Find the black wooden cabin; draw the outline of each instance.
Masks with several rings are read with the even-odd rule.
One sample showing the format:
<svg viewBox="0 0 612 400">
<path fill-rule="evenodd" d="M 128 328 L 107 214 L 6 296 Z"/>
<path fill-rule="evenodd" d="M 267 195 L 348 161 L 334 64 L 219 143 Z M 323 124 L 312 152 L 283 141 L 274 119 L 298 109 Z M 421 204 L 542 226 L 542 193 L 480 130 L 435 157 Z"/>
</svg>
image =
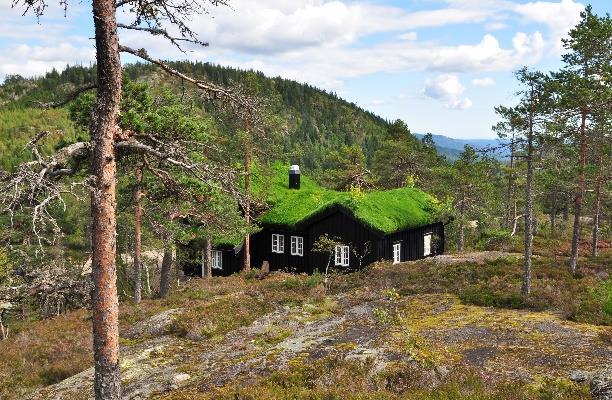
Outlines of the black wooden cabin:
<svg viewBox="0 0 612 400">
<path fill-rule="evenodd" d="M 337 204 L 300 221 L 292 226 L 259 222 L 262 229 L 250 237 L 251 265 L 259 269 L 266 260 L 269 264 L 271 270 L 280 270 L 302 273 L 312 273 L 316 270 L 323 271 L 328 263 L 329 254 L 316 253 L 311 250 L 315 242 L 321 235 L 326 235 L 341 243 L 332 255 L 331 267 L 344 270 L 358 270 L 373 262 L 381 260 L 389 260 L 396 262 L 415 260 L 444 253 L 445 241 L 444 224 L 440 222 L 406 228 L 391 232 L 384 232 L 373 227 L 356 217 L 352 211 L 343 205 Z M 226 276 L 242 270 L 244 255 L 242 246 L 223 245 L 214 247 L 213 266 L 212 271 L 214 276 Z M 292 166 L 289 172 L 288 187 L 293 190 L 300 190 L 300 175 L 298 166 Z M 201 275 L 201 263 L 185 263 L 184 268 L 187 275 Z"/>
</svg>

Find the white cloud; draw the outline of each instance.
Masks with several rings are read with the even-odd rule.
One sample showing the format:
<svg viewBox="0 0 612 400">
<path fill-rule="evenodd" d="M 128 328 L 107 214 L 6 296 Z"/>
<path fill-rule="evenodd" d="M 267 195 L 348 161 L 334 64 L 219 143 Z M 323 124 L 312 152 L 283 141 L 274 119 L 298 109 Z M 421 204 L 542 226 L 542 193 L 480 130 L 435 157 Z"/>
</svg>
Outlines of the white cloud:
<svg viewBox="0 0 612 400">
<path fill-rule="evenodd" d="M 548 27 L 550 34 L 550 41 L 554 51 L 559 54 L 563 52 L 563 47 L 561 39 L 566 37 L 569 30 L 575 26 L 580 20 L 580 12 L 584 9 L 584 5 L 573 0 L 561 0 L 560 2 L 540 1 L 531 2 L 523 4 L 516 4 L 511 8 L 527 21 L 543 24 Z"/>
<path fill-rule="evenodd" d="M 413 41 L 417 40 L 417 32 L 411 31 L 413 32 L 409 32 L 399 35 L 398 38 L 404 40 Z"/>
<path fill-rule="evenodd" d="M 458 109 L 469 109 L 472 105 L 472 101 L 466 97 L 462 97 L 465 88 L 461 83 L 456 75 L 450 74 L 442 74 L 433 79 L 426 79 L 422 93 L 426 96 L 436 100 L 442 101 L 447 108 Z"/>
<path fill-rule="evenodd" d="M 485 29 L 488 31 L 493 31 L 502 30 L 508 28 L 509 26 L 507 23 L 499 21 L 493 21 L 485 24 Z"/>
<path fill-rule="evenodd" d="M 417 11 L 358 0 L 354 1 L 342 0 L 233 0 L 230 7 L 211 8 L 211 15 L 196 16 L 190 24 L 203 40 L 211 42 L 209 48 L 188 47 L 192 52 L 185 56 L 162 39 L 131 31 L 120 31 L 121 43 L 137 48 L 146 47 L 151 55 L 165 59 L 189 58 L 216 62 L 244 68 L 255 68 L 269 74 L 305 81 L 334 90 L 342 89 L 344 79 L 380 72 L 433 71 L 443 73 L 510 71 L 518 66 L 536 64 L 546 54 L 549 44 L 540 32 L 516 32 L 510 46 L 503 47 L 493 34 L 485 34 L 479 42 L 448 45 L 441 41 L 419 39 L 418 28 L 481 23 L 491 31 L 500 29 L 516 16 L 546 26 L 552 37 L 572 23 L 576 9 L 583 7 L 573 0 L 561 0 L 560 4 L 542 0 L 519 5 L 507 0 L 445 0 L 445 4 L 434 9 Z M 52 62 L 64 64 L 83 60 L 79 52 L 92 49 L 86 37 L 68 39 L 62 25 L 71 25 L 58 16 L 42 20 L 42 26 L 25 23 L 13 9 L 11 16 L 5 16 L 5 5 L 0 5 L 0 38 L 27 38 L 51 49 L 57 48 L 57 43 L 71 42 L 76 52 L 67 52 Z M 6 53 L 14 50 L 0 45 L 0 80 L 3 70 L 17 70 L 19 65 L 24 65 L 24 71 L 44 72 L 37 60 L 13 59 Z M 368 43 L 362 39 L 379 33 L 384 39 Z M 125 10 L 119 13 L 119 20 L 129 21 L 129 14 Z"/>
<path fill-rule="evenodd" d="M 0 53 L 0 81 L 7 75 L 16 74 L 28 77 L 41 75 L 54 68 L 61 71 L 67 64 L 84 64 L 86 65 L 95 60 L 95 50 L 90 47 L 76 47 L 69 43 L 60 43 L 55 46 L 32 46 L 23 44 L 6 48 Z"/>
<path fill-rule="evenodd" d="M 490 86 L 494 84 L 495 83 L 493 79 L 489 77 L 485 77 L 483 78 L 477 78 L 472 80 L 471 83 L 475 86 L 479 86 L 483 87 L 486 86 Z"/>
</svg>

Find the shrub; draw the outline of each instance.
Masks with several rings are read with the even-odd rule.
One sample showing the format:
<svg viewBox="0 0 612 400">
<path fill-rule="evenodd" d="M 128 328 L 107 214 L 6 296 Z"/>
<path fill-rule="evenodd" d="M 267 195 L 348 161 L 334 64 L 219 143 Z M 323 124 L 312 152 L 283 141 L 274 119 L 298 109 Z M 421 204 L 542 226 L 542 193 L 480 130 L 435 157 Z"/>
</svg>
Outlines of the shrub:
<svg viewBox="0 0 612 400">
<path fill-rule="evenodd" d="M 490 250 L 507 251 L 511 248 L 512 244 L 512 239 L 511 232 L 501 229 L 487 229 L 482 232 L 477 244 L 477 248 L 484 250 Z"/>
</svg>

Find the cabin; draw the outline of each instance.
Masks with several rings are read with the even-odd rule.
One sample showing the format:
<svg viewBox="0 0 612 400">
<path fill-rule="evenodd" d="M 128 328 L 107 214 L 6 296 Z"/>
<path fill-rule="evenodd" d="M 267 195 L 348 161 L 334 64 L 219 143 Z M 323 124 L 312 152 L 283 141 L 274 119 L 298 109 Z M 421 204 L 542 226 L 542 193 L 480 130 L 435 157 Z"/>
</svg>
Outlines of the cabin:
<svg viewBox="0 0 612 400">
<path fill-rule="evenodd" d="M 432 196 L 415 188 L 402 188 L 384 191 L 363 192 L 359 191 L 341 192 L 325 189 L 308 177 L 302 176 L 298 166 L 294 165 L 289 168 L 277 166 L 272 176 L 254 176 L 254 186 L 260 193 L 264 193 L 268 207 L 257 216 L 256 221 L 262 230 L 250 236 L 251 265 L 258 268 L 267 261 L 271 271 L 278 270 L 301 273 L 312 273 L 316 270 L 323 271 L 331 259 L 331 267 L 344 270 L 358 270 L 375 261 L 389 260 L 395 263 L 428 257 L 443 253 L 445 240 L 443 223 L 432 219 L 438 202 Z M 213 275 L 227 276 L 241 270 L 244 257 L 242 243 L 218 243 L 213 246 L 212 261 Z M 336 242 L 333 251 L 326 253 L 312 251 L 315 242 L 324 235 Z M 199 265 L 185 266 L 185 274 L 199 275 L 201 270 Z"/>
</svg>

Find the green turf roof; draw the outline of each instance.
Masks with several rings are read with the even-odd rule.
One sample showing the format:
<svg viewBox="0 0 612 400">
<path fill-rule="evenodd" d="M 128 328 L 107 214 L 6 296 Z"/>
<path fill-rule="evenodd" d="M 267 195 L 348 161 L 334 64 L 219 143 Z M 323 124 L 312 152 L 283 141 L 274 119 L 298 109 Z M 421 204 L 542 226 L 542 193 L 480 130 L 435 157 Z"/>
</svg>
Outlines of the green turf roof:
<svg viewBox="0 0 612 400">
<path fill-rule="evenodd" d="M 384 233 L 390 233 L 413 227 L 425 225 L 433 222 L 433 215 L 437 202 L 434 197 L 416 188 L 403 188 L 385 191 L 377 191 L 357 193 L 333 191 L 323 188 L 307 176 L 301 175 L 301 188 L 297 190 L 288 188 L 288 166 L 276 164 L 272 176 L 255 175 L 255 189 L 260 192 L 271 207 L 258 218 L 259 223 L 285 226 L 291 228 L 313 216 L 317 215 L 334 206 L 342 206 L 352 213 L 355 217 L 369 227 Z"/>
</svg>

